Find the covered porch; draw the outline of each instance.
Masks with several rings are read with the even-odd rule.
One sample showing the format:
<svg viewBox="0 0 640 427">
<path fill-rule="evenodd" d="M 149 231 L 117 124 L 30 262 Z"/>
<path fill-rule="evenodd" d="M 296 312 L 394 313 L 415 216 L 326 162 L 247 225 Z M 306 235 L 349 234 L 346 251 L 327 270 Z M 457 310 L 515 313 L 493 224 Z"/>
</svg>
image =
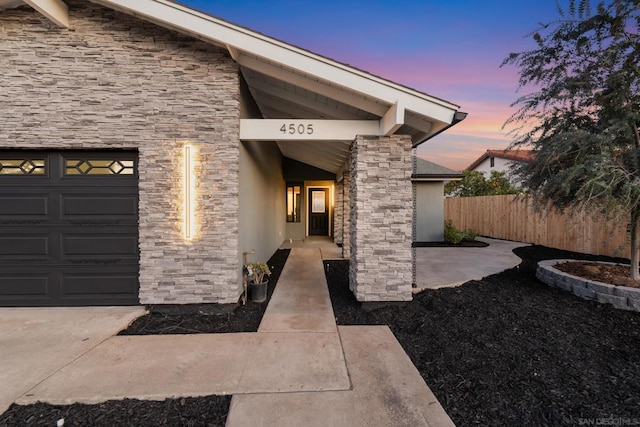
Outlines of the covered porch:
<svg viewBox="0 0 640 427">
<path fill-rule="evenodd" d="M 466 114 L 458 112 L 455 105 L 297 48 L 269 40 L 261 46 L 260 54 L 239 46 L 229 50 L 240 69 L 240 195 L 239 258 L 248 252 L 255 261 L 267 260 L 276 248 L 321 237 L 331 240 L 337 246 L 340 257 L 350 259 L 350 288 L 360 302 L 411 301 L 415 267 L 415 251 L 413 247 L 415 196 L 411 181 L 413 155 L 417 146 L 465 118 Z"/>
</svg>

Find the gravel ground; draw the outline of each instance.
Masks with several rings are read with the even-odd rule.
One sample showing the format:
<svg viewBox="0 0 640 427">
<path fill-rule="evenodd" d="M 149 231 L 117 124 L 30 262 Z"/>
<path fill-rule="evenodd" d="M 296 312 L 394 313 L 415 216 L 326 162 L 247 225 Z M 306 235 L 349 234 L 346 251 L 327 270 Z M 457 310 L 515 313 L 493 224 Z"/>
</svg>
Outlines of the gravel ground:
<svg viewBox="0 0 640 427">
<path fill-rule="evenodd" d="M 454 288 L 423 291 L 404 307 L 387 307 L 372 311 L 363 310 L 348 289 L 348 261 L 324 261 L 335 315 L 339 324 L 385 324 L 389 326 L 447 412 L 458 426 L 483 425 L 534 426 L 557 425 L 640 425 L 640 314 L 615 309 L 611 306 L 584 300 L 540 283 L 532 274 L 534 264 L 541 259 L 569 258 L 620 262 L 624 260 L 582 255 L 538 246 L 531 246 L 514 250 L 524 260 L 520 267 Z M 231 397 L 210 396 L 204 398 L 170 399 L 160 402 L 131 400 L 111 401 L 96 405 L 14 405 L 0 417 L 0 426 L 54 425 L 59 418 L 65 418 L 65 425 L 200 426 L 224 425 Z M 253 304 L 225 316 L 208 316 L 209 321 L 194 321 L 187 316 L 165 318 L 153 326 L 147 322 L 143 333 L 157 334 L 180 330 L 191 333 L 235 330 L 237 324 L 241 330 L 256 328 L 266 305 Z"/>
<path fill-rule="evenodd" d="M 528 268 L 516 268 L 453 288 L 427 290 L 419 294 L 405 307 L 388 307 L 368 312 L 362 309 L 348 290 L 348 264 L 345 260 L 324 262 L 337 324 L 385 324 L 389 326 L 447 412 L 458 426 L 485 425 L 525 426 L 601 424 L 617 419 L 620 426 L 626 419 L 640 421 L 640 314 L 615 309 L 611 306 L 583 300 L 539 282 Z M 578 254 L 536 246 L 516 249 L 525 267 L 542 259 L 583 257 Z M 610 261 L 607 257 L 586 257 Z"/>
</svg>

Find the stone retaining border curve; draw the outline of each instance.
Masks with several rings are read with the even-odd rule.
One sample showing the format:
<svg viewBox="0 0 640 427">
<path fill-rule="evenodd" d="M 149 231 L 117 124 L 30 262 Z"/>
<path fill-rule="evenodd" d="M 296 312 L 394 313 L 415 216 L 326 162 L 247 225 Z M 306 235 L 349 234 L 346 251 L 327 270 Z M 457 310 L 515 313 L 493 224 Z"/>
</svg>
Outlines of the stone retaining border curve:
<svg viewBox="0 0 640 427">
<path fill-rule="evenodd" d="M 554 268 L 555 265 L 570 262 L 582 262 L 597 263 L 593 261 L 570 259 L 554 259 L 554 260 L 539 261 L 536 271 L 536 277 L 541 281 L 551 286 L 570 292 L 583 299 L 612 304 L 616 308 L 627 310 L 640 312 L 640 289 L 623 286 L 616 286 L 571 275 Z M 601 264 L 618 265 L 622 265 L 617 263 L 597 262 Z"/>
</svg>

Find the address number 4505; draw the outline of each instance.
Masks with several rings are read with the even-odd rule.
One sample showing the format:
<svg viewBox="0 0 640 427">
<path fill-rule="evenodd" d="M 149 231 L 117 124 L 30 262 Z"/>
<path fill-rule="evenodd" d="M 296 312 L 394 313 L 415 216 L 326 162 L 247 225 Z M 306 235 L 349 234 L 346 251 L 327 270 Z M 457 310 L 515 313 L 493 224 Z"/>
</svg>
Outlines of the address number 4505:
<svg viewBox="0 0 640 427">
<path fill-rule="evenodd" d="M 287 134 L 294 135 L 294 134 L 303 135 L 305 134 L 310 135 L 314 133 L 313 124 L 297 124 L 299 125 L 291 124 L 283 124 L 280 129 L 283 134 Z"/>
</svg>

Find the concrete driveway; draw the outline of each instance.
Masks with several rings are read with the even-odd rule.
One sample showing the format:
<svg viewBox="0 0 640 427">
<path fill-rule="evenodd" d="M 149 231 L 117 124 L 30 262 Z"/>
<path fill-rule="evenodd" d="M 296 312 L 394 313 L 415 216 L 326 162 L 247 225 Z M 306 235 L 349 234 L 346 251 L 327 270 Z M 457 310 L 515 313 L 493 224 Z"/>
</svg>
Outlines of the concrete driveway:
<svg viewBox="0 0 640 427">
<path fill-rule="evenodd" d="M 63 308 L 0 308 L 0 413 L 4 412 L 15 400 L 108 338 L 126 327 L 136 318 L 146 313 L 144 307 L 93 307 Z"/>
</svg>

